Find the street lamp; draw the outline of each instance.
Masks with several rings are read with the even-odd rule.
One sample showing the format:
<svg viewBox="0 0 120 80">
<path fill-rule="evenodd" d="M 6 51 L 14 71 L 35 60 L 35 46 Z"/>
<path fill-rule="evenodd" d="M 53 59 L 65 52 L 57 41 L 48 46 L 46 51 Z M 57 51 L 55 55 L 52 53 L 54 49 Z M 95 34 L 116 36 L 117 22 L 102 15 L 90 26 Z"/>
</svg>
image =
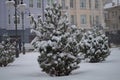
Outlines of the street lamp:
<svg viewBox="0 0 120 80">
<path fill-rule="evenodd" d="M 21 4 L 18 5 L 18 9 L 20 9 L 21 15 L 22 25 L 23 35 L 22 33 L 23 37 L 23 43 L 22 41 L 23 47 L 22 45 L 23 50 L 23 54 L 25 54 L 25 47 L 24 43 L 25 45 L 24 36 L 24 13 L 26 8 L 26 4 L 23 4 L 23 0 L 21 0 Z"/>
<path fill-rule="evenodd" d="M 16 39 L 16 43 L 15 47 L 16 49 L 15 48 L 16 52 L 16 58 L 20 57 L 19 56 L 19 52 L 17 46 L 18 46 L 18 42 L 17 37 L 18 39 L 17 30 L 17 0 L 12 1 L 14 0 L 8 0 L 7 2 L 6 0 L 6 5 L 10 8 L 12 6 L 16 7 L 15 8 L 15 31 Z"/>
<path fill-rule="evenodd" d="M 15 35 L 16 34 L 16 46 L 15 47 L 16 47 L 16 58 L 19 57 L 19 52 L 17 46 L 18 46 L 18 39 L 17 38 L 18 38 L 18 34 L 17 34 L 17 22 L 19 21 L 17 20 L 17 15 L 20 15 L 21 14 L 21 20 L 22 20 L 22 30 L 23 32 L 22 32 L 22 38 L 23 38 L 23 41 L 22 42 L 23 45 L 22 45 L 22 48 L 23 48 L 23 54 L 25 54 L 25 37 L 24 34 L 25 33 L 24 30 L 26 30 L 24 29 L 24 14 L 26 14 L 26 11 L 27 9 L 26 9 L 26 4 L 23 3 L 23 0 L 21 0 L 21 3 L 20 4 L 18 4 L 18 0 L 8 0 L 8 1 L 6 1 L 6 4 L 9 7 L 9 10 L 13 6 L 15 7 L 15 31 L 16 31 Z M 29 11 L 29 15 L 30 15 L 30 11 Z M 29 9 L 28 9 L 29 10 Z"/>
</svg>

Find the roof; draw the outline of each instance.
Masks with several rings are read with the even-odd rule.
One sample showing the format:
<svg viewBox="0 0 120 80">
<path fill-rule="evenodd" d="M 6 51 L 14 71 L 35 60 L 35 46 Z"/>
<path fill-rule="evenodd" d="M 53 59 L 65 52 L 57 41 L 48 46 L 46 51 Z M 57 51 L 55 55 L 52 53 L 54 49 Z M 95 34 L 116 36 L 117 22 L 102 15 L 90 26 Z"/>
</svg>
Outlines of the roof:
<svg viewBox="0 0 120 80">
<path fill-rule="evenodd" d="M 119 1 L 117 4 L 117 0 L 113 0 L 112 2 L 105 5 L 104 8 L 105 9 L 106 9 L 118 6 L 119 5 L 120 5 L 120 1 L 120 0 Z M 118 3 L 119 3 L 119 4 L 118 4 Z"/>
</svg>

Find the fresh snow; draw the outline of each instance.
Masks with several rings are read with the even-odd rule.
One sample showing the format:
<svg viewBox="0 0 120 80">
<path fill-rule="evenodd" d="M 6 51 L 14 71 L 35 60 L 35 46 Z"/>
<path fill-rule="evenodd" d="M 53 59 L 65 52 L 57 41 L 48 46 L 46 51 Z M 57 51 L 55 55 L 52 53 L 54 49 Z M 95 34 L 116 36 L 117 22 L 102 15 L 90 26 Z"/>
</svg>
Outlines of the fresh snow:
<svg viewBox="0 0 120 80">
<path fill-rule="evenodd" d="M 113 7 L 112 4 L 113 3 L 109 3 L 105 5 L 104 8 L 105 9 Z"/>
<path fill-rule="evenodd" d="M 119 80 L 120 78 L 120 73 L 119 68 L 120 70 L 120 49 L 118 48 L 112 48 L 111 50 L 111 54 L 112 55 L 108 56 L 107 60 L 101 63 L 83 63 L 85 62 L 80 63 L 80 68 L 72 72 L 73 73 L 68 76 L 58 77 L 52 77 L 43 72 L 41 72 L 41 70 L 37 61 L 37 59 L 39 55 L 39 53 L 37 52 L 31 52 L 24 54 L 26 55 L 21 54 L 20 57 L 15 60 L 14 63 L 9 64 L 7 67 L 3 67 L 1 68 L 0 66 L 0 80 Z"/>
<path fill-rule="evenodd" d="M 112 0 L 112 3 L 109 3 L 104 6 L 104 9 L 111 8 L 117 6 L 118 6 L 117 0 Z M 120 4 L 120 0 L 119 1 L 119 6 Z M 114 6 L 113 4 L 114 2 Z"/>
</svg>

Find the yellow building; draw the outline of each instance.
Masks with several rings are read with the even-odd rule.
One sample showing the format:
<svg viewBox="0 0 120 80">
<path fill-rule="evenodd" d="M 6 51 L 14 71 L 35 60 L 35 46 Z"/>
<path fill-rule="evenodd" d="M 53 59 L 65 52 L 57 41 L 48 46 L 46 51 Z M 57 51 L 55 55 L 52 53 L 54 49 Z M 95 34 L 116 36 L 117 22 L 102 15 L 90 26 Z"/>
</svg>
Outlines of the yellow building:
<svg viewBox="0 0 120 80">
<path fill-rule="evenodd" d="M 100 25 L 104 26 L 105 25 L 104 22 L 104 15 L 103 13 L 104 7 L 103 7 L 106 0 L 58 0 L 59 2 L 62 6 L 62 10 L 63 12 L 67 12 L 69 16 L 70 22 L 71 24 L 75 24 L 76 25 L 80 28 L 89 29 L 93 26 L 96 25 Z"/>
</svg>

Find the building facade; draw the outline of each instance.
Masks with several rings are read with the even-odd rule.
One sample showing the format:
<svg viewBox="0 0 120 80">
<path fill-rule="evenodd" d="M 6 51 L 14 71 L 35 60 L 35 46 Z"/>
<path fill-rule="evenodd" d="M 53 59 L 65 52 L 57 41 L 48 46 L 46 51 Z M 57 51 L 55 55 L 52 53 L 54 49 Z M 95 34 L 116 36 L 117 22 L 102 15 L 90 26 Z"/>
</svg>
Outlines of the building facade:
<svg viewBox="0 0 120 80">
<path fill-rule="evenodd" d="M 106 28 L 107 26 L 106 30 L 106 34 L 107 34 L 109 38 L 111 43 L 120 44 L 120 5 L 118 4 L 112 3 L 112 5 L 107 7 L 106 9 L 105 7 L 105 18 Z"/>
<path fill-rule="evenodd" d="M 104 16 L 103 12 L 104 10 L 104 6 L 105 0 L 59 0 L 59 2 L 62 6 L 63 12 L 68 12 L 69 14 L 69 19 L 71 20 L 70 23 L 73 24 L 77 25 L 79 28 L 90 29 L 91 29 L 92 26 L 100 25 L 105 26 L 104 20 Z"/>
<path fill-rule="evenodd" d="M 51 5 L 52 4 L 54 0 L 23 0 L 26 5 L 27 5 L 24 15 L 24 28 L 25 26 L 24 30 L 25 34 L 24 32 L 25 40 L 24 40 L 26 43 L 31 42 L 32 38 L 33 40 L 33 36 L 30 32 L 31 26 L 30 27 L 31 23 L 28 17 L 29 17 L 30 14 L 33 14 L 35 17 L 36 18 L 40 15 L 41 15 L 43 20 L 44 18 L 44 11 L 47 4 Z M 0 41 L 2 41 L 2 37 L 4 34 L 8 34 L 11 38 L 16 38 L 16 34 L 15 23 L 15 10 L 14 6 L 10 7 L 7 7 L 6 2 L 8 0 L 1 0 L 0 5 Z M 21 14 L 18 8 L 17 11 L 17 34 L 19 38 L 23 41 L 23 36 L 22 21 Z M 17 4 L 20 4 L 21 0 L 17 0 Z"/>
<path fill-rule="evenodd" d="M 67 12 L 69 16 L 70 24 L 73 25 L 73 24 L 77 26 L 79 27 L 77 28 L 91 29 L 92 26 L 100 25 L 104 26 L 105 24 L 104 22 L 103 7 L 106 0 L 56 0 L 62 5 L 62 9 L 63 13 L 66 12 Z M 44 21 L 44 10 L 47 4 L 51 5 L 55 0 L 24 0 L 24 3 L 27 4 L 27 8 L 25 14 L 24 20 L 25 30 L 25 42 L 30 42 L 33 37 L 30 32 L 30 21 L 27 17 L 29 16 L 29 13 L 34 14 L 34 16 L 37 18 L 40 14 L 42 17 Z M 15 20 L 14 13 L 15 15 L 14 7 L 10 7 L 10 8 L 6 6 L 5 1 L 7 0 L 1 0 L 0 5 L 0 19 L 0 37 L 5 33 L 7 33 L 9 36 L 14 38 L 16 36 L 15 33 L 15 27 L 14 20 Z M 18 37 L 20 37 L 22 41 L 22 32 L 23 32 L 22 28 L 22 24 L 21 15 L 19 13 L 19 9 L 18 12 L 18 19 L 17 21 Z M 17 0 L 19 5 L 21 0 Z M 0 38 L 1 40 L 3 38 Z"/>
</svg>

